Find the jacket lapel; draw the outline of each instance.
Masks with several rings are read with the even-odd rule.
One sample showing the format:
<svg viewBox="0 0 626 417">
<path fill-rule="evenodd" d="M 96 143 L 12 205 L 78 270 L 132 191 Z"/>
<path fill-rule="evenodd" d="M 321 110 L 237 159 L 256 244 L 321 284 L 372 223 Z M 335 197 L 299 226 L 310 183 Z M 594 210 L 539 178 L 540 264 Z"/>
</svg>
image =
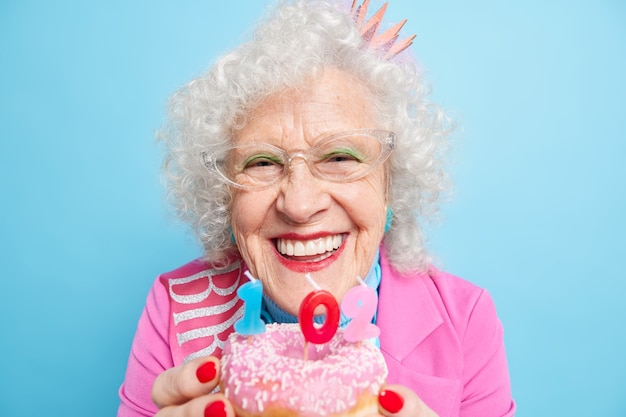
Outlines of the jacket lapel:
<svg viewBox="0 0 626 417">
<path fill-rule="evenodd" d="M 429 288 L 432 284 L 427 272 L 405 276 L 401 275 L 390 266 L 383 251 L 381 251 L 381 262 L 382 278 L 379 293 L 379 305 L 377 319 L 377 324 L 381 330 L 380 341 L 382 350 L 395 359 L 400 363 L 408 355 L 438 327 L 444 322 L 441 315 L 432 299 Z"/>
</svg>

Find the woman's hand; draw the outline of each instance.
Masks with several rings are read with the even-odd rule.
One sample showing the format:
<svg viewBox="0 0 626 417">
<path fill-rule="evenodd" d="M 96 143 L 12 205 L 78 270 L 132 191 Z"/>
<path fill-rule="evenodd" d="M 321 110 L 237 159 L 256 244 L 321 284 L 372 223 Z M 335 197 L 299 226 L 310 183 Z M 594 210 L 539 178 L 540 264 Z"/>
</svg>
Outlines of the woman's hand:
<svg viewBox="0 0 626 417">
<path fill-rule="evenodd" d="M 436 413 L 433 411 L 410 389 L 400 385 L 386 385 L 379 395 L 379 408 L 380 412 L 383 416 L 406 417 L 438 417 Z"/>
<path fill-rule="evenodd" d="M 234 417 L 235 413 L 230 403 L 221 393 L 211 394 L 220 380 L 220 364 L 218 359 L 214 357 L 205 357 L 193 360 L 183 365 L 166 370 L 157 377 L 152 389 L 152 399 L 160 410 L 154 417 Z"/>
</svg>

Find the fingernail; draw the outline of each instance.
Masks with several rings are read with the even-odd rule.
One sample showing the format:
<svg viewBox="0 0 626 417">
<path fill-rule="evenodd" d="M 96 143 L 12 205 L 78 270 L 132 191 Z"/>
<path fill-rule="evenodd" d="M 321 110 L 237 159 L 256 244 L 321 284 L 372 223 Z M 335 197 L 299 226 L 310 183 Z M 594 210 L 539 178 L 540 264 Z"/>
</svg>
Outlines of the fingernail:
<svg viewBox="0 0 626 417">
<path fill-rule="evenodd" d="M 227 415 L 225 404 L 222 400 L 218 400 L 208 404 L 205 408 L 204 413 L 204 417 L 226 417 Z"/>
<path fill-rule="evenodd" d="M 404 401 L 402 397 L 397 393 L 393 391 L 389 390 L 382 390 L 379 395 L 379 404 L 387 411 L 394 414 L 400 411 L 404 405 Z"/>
<path fill-rule="evenodd" d="M 216 367 L 214 362 L 209 361 L 197 368 L 196 374 L 197 378 L 201 383 L 205 383 L 211 381 L 215 378 L 216 374 Z"/>
</svg>

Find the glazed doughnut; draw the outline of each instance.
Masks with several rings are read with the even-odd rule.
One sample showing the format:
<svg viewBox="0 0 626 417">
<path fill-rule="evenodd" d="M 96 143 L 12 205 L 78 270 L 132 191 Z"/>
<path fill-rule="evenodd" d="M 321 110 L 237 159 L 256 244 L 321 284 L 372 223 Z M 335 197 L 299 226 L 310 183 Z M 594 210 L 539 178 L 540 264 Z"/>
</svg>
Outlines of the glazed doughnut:
<svg viewBox="0 0 626 417">
<path fill-rule="evenodd" d="M 309 344 L 308 358 L 304 359 L 304 338 L 298 324 L 268 324 L 265 333 L 249 337 L 235 333 L 231 334 L 223 351 L 221 388 L 224 394 L 232 403 L 238 416 L 250 417 L 289 416 L 314 417 L 319 416 L 358 416 L 372 415 L 378 412 L 377 396 L 387 376 L 387 368 L 380 350 L 368 342 L 351 343 L 344 340 L 341 328 L 328 343 L 319 345 Z"/>
</svg>

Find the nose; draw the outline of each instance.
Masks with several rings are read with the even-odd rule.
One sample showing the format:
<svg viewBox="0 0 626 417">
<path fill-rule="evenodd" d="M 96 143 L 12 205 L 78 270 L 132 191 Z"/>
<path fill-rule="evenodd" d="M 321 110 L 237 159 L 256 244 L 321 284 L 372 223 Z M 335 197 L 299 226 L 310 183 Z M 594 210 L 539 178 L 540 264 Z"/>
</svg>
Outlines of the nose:
<svg viewBox="0 0 626 417">
<path fill-rule="evenodd" d="M 296 224 L 305 224 L 313 222 L 326 210 L 330 207 L 331 201 L 331 197 L 328 191 L 328 183 L 313 176 L 304 159 L 300 158 L 296 158 L 291 160 L 287 177 L 280 183 L 280 189 L 276 204 L 278 210 L 287 221 Z"/>
</svg>

